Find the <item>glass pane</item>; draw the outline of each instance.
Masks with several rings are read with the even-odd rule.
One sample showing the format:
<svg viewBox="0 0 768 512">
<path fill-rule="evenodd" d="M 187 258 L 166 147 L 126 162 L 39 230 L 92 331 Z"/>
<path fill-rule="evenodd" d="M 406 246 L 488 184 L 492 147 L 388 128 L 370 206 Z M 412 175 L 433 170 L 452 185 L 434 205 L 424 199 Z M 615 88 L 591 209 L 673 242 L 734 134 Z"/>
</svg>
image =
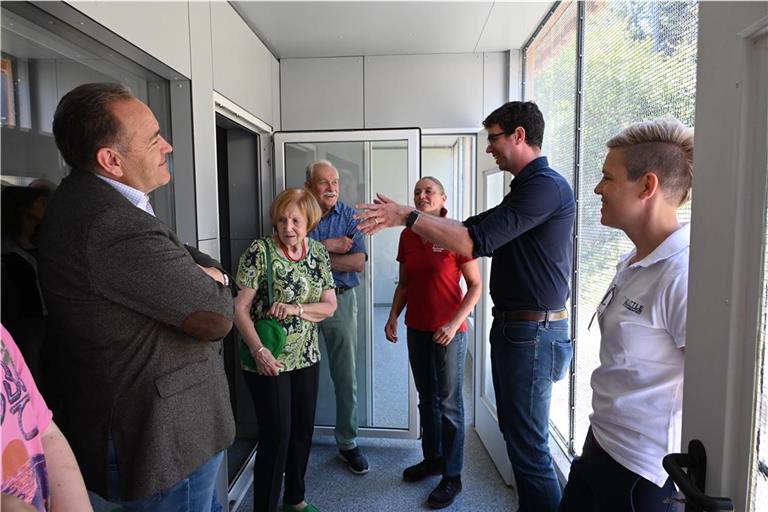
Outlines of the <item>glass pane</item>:
<svg viewBox="0 0 768 512">
<path fill-rule="evenodd" d="M 385 339 L 383 332 L 390 308 L 398 273 L 396 254 L 400 230 L 385 230 L 367 240 L 369 257 L 365 270 L 360 277 L 362 285 L 356 288 L 358 311 L 357 379 L 359 426 L 366 427 L 408 429 L 408 387 L 409 383 L 407 349 L 406 343 L 392 344 Z M 372 190 L 383 193 L 401 203 L 406 203 L 410 195 L 408 188 L 407 143 L 403 141 L 369 142 L 357 141 L 353 142 L 313 142 L 289 143 L 285 145 L 285 169 L 286 187 L 303 187 L 306 176 L 306 166 L 315 159 L 328 159 L 340 172 L 340 200 L 349 206 L 368 201 Z M 322 363 L 315 424 L 322 426 L 333 426 L 335 422 L 335 396 L 327 365 Z M 328 362 L 325 343 L 321 341 L 321 359 Z"/>
<path fill-rule="evenodd" d="M 546 127 L 542 151 L 548 158 L 553 168 L 559 172 L 574 186 L 575 154 L 574 148 L 576 105 L 576 25 L 578 11 L 576 2 L 562 2 L 526 52 L 526 68 L 525 99 L 537 102 L 544 116 Z M 562 439 L 567 442 L 570 438 L 570 417 L 571 413 L 570 392 L 572 379 L 567 378 L 553 384 L 550 420 Z"/>
<path fill-rule="evenodd" d="M 67 173 L 67 166 L 59 156 L 52 134 L 53 113 L 61 97 L 76 86 L 90 82 L 118 82 L 128 86 L 137 97 L 150 106 L 158 119 L 162 135 L 171 142 L 168 81 L 131 61 L 36 8 L 22 6 L 23 15 L 6 8 L 2 8 L 2 54 L 0 70 L 2 74 L 2 119 L 0 123 L 2 139 L 2 179 L 4 184 L 53 189 Z M 151 194 L 156 215 L 170 225 L 174 225 L 173 200 L 173 182 Z M 173 176 L 173 158 L 170 154 L 169 167 Z"/>
<path fill-rule="evenodd" d="M 372 417 L 371 426 L 403 428 L 408 428 L 408 354 L 405 339 L 406 328 L 402 322 L 405 315 L 401 314 L 401 323 L 399 327 L 400 341 L 394 344 L 386 340 L 383 329 L 387 321 L 399 275 L 399 264 L 396 260 L 401 229 L 386 229 L 369 239 L 371 281 L 373 302 L 373 335 L 372 366 L 373 370 Z M 401 204 L 408 204 L 411 194 L 408 185 L 407 143 L 403 141 L 375 142 L 370 143 L 371 191 L 380 192 Z"/>
<path fill-rule="evenodd" d="M 575 428 L 574 436 L 577 453 L 586 434 L 591 406 L 590 375 L 598 364 L 600 334 L 597 326 L 587 330 L 590 318 L 612 278 L 618 257 L 631 248 L 631 244 L 620 230 L 604 228 L 600 223 L 600 199 L 592 192 L 600 178 L 602 165 L 606 153 L 605 141 L 632 122 L 668 116 L 675 116 L 688 126 L 693 126 L 695 103 L 697 23 L 698 3 L 689 2 L 590 2 L 586 4 L 584 61 L 582 167 L 579 182 L 578 264 L 579 274 L 577 303 L 578 319 L 576 373 Z M 680 211 L 681 220 L 689 220 L 689 207 Z"/>
<path fill-rule="evenodd" d="M 492 408 L 495 413 L 496 398 L 492 378 L 490 351 L 490 343 L 486 340 L 490 340 L 490 332 L 492 317 L 491 310 L 493 305 L 488 292 L 490 289 L 490 262 L 486 260 L 484 266 L 484 293 L 487 299 L 481 302 L 485 304 L 486 311 L 484 313 L 487 320 L 483 337 L 484 342 L 483 349 L 483 367 L 482 392 L 481 397 L 485 397 L 488 406 Z M 480 211 L 484 211 L 496 205 L 500 204 L 505 194 L 504 179 L 504 172 L 500 171 L 485 175 L 485 204 L 481 207 Z"/>
</svg>

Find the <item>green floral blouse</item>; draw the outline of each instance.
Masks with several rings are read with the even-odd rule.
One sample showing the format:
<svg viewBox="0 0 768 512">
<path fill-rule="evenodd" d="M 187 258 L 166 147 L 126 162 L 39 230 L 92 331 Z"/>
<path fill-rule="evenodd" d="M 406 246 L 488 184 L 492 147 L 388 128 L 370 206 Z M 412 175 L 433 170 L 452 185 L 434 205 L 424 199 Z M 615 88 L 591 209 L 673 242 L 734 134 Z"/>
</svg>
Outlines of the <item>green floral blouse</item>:
<svg viewBox="0 0 768 512">
<path fill-rule="evenodd" d="M 321 243 L 308 238 L 308 252 L 306 258 L 297 262 L 289 261 L 276 246 L 271 236 L 266 236 L 253 242 L 240 259 L 236 278 L 237 284 L 257 290 L 250 311 L 250 315 L 253 321 L 265 318 L 270 306 L 267 289 L 267 276 L 266 257 L 268 250 L 272 260 L 273 284 L 273 301 L 291 304 L 299 303 L 304 304 L 319 302 L 323 290 L 334 288 L 329 254 Z M 283 366 L 285 372 L 308 367 L 318 362 L 320 358 L 317 324 L 290 314 L 281 323 L 287 335 L 285 351 L 276 358 Z M 241 361 L 241 366 L 244 370 L 255 372 L 256 368 Z"/>
</svg>

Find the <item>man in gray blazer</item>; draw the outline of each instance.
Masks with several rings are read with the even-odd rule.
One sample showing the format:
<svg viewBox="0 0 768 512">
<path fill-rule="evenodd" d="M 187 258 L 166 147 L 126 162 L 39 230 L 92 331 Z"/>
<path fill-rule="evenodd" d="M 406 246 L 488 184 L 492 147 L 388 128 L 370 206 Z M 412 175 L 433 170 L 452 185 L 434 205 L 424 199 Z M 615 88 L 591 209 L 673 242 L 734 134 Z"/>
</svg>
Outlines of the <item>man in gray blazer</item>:
<svg viewBox="0 0 768 512">
<path fill-rule="evenodd" d="M 59 424 L 73 448 L 89 490 L 133 510 L 191 511 L 215 510 L 214 481 L 225 450 L 234 440 L 234 422 L 219 341 L 232 326 L 233 302 L 226 275 L 212 258 L 180 242 L 174 232 L 154 215 L 147 194 L 170 181 L 166 157 L 173 149 L 160 135 L 158 123 L 150 109 L 119 84 L 85 84 L 63 96 L 54 115 L 53 130 L 57 146 L 72 169 L 51 199 L 40 234 L 39 255 L 40 279 L 52 323 L 61 398 Z"/>
</svg>

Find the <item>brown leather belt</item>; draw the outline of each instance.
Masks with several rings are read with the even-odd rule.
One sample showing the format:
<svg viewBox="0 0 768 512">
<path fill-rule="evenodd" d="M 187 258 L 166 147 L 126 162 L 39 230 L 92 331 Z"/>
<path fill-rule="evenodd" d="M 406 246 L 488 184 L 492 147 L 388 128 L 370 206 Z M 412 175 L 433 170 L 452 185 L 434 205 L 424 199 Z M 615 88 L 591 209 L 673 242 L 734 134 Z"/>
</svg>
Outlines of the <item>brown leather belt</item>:
<svg viewBox="0 0 768 512">
<path fill-rule="evenodd" d="M 503 321 L 534 321 L 538 322 L 543 321 L 555 321 L 565 319 L 568 317 L 567 310 L 564 308 L 557 310 L 535 311 L 517 310 L 519 311 L 503 311 L 495 307 L 491 309 L 493 317 L 501 319 Z"/>
</svg>

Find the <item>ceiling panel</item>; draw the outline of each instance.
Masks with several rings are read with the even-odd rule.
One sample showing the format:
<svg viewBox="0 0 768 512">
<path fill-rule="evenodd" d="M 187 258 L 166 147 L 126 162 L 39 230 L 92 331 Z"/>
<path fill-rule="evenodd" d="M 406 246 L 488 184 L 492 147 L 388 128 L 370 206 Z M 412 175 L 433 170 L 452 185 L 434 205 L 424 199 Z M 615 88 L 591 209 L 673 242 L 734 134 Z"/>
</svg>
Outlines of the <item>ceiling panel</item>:
<svg viewBox="0 0 768 512">
<path fill-rule="evenodd" d="M 255 2 L 231 2 L 246 22 L 278 58 L 300 58 L 446 53 L 462 53 L 478 51 L 502 51 L 519 47 L 529 36 L 550 7 L 550 2 L 328 2 L 259 1 Z"/>
</svg>

